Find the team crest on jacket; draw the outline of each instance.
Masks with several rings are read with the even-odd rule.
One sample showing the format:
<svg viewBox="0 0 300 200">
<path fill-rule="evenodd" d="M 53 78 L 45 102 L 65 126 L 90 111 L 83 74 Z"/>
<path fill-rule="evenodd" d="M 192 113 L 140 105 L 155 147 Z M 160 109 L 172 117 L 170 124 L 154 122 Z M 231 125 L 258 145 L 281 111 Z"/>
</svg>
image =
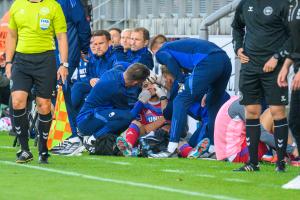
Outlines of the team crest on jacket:
<svg viewBox="0 0 300 200">
<path fill-rule="evenodd" d="M 265 7 L 263 11 L 264 13 L 264 15 L 268 16 L 272 15 L 273 11 L 273 8 L 269 6 Z"/>
</svg>

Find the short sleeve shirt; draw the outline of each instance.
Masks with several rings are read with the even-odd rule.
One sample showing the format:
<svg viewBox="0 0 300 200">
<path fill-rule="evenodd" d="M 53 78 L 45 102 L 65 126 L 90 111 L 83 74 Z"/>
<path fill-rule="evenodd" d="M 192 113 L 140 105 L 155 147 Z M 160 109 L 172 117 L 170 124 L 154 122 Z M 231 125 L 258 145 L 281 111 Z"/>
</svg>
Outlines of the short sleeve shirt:
<svg viewBox="0 0 300 200">
<path fill-rule="evenodd" d="M 57 2 L 53 0 L 44 0 L 40 2 L 36 3 L 29 2 L 28 0 L 16 0 L 11 7 L 10 11 L 10 15 L 9 28 L 17 31 L 18 36 L 18 40 L 17 44 L 16 51 L 22 53 L 40 53 L 51 50 L 55 50 L 55 43 L 54 38 L 55 34 L 67 32 L 67 27 L 65 17 L 62 10 L 61 6 Z"/>
</svg>

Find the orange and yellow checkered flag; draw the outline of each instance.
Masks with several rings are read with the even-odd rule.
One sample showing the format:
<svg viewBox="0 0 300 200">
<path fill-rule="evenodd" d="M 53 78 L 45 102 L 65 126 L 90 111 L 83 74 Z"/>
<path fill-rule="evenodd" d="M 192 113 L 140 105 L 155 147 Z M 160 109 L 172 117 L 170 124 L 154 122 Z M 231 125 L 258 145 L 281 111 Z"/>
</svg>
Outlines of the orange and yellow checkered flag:
<svg viewBox="0 0 300 200">
<path fill-rule="evenodd" d="M 49 150 L 51 149 L 58 144 L 72 135 L 71 129 L 68 117 L 67 112 L 65 101 L 62 89 L 62 86 L 59 86 L 57 96 L 54 114 L 53 117 L 52 122 L 49 133 L 47 144 L 47 146 Z"/>
</svg>

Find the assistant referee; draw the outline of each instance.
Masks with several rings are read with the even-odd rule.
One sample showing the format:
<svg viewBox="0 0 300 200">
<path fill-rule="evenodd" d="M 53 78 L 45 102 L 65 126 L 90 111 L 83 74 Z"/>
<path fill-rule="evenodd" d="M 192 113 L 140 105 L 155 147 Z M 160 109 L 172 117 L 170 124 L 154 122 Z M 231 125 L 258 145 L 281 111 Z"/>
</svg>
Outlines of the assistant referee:
<svg viewBox="0 0 300 200">
<path fill-rule="evenodd" d="M 6 74 L 12 81 L 11 92 L 12 90 L 12 96 L 14 128 L 18 136 L 21 148 L 17 155 L 16 163 L 25 163 L 33 160 L 33 156 L 29 149 L 28 140 L 28 135 L 29 123 L 27 115 L 26 106 L 28 95 L 34 88 L 39 116 L 38 130 L 39 134 L 39 163 L 48 163 L 48 152 L 46 143 L 52 119 L 51 112 L 51 99 L 56 83 L 56 78 L 60 79 L 64 82 L 68 73 L 68 65 L 67 60 L 68 56 L 67 27 L 64 14 L 61 7 L 56 1 L 50 0 L 16 0 L 10 8 L 10 13 L 9 30 L 7 39 L 6 58 Z M 58 41 L 61 61 L 60 68 L 56 72 L 55 45 L 54 39 L 55 35 Z"/>
</svg>

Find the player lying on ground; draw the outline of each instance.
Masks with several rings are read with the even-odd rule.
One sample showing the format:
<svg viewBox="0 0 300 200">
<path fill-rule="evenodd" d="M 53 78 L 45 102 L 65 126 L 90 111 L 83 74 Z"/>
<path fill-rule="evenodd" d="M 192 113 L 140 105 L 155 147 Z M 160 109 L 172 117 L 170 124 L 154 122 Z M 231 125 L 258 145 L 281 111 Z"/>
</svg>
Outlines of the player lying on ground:
<svg viewBox="0 0 300 200">
<path fill-rule="evenodd" d="M 245 114 L 244 107 L 239 103 L 239 99 L 237 96 L 233 96 L 222 106 L 217 115 L 215 123 L 215 130 L 214 134 L 216 155 L 218 160 L 224 160 L 232 162 L 247 162 L 249 158 L 249 154 L 247 146 L 246 134 L 245 119 Z M 267 145 L 271 148 L 275 149 L 275 143 L 274 136 L 272 135 L 274 128 L 273 119 L 269 109 L 266 109 L 260 117 L 261 126 L 260 127 L 262 133 L 260 139 L 258 154 L 258 160 L 261 160 L 262 156 L 268 151 Z M 286 152 L 289 154 L 295 153 L 295 147 L 292 146 L 290 141 L 290 145 L 287 146 Z"/>
</svg>

